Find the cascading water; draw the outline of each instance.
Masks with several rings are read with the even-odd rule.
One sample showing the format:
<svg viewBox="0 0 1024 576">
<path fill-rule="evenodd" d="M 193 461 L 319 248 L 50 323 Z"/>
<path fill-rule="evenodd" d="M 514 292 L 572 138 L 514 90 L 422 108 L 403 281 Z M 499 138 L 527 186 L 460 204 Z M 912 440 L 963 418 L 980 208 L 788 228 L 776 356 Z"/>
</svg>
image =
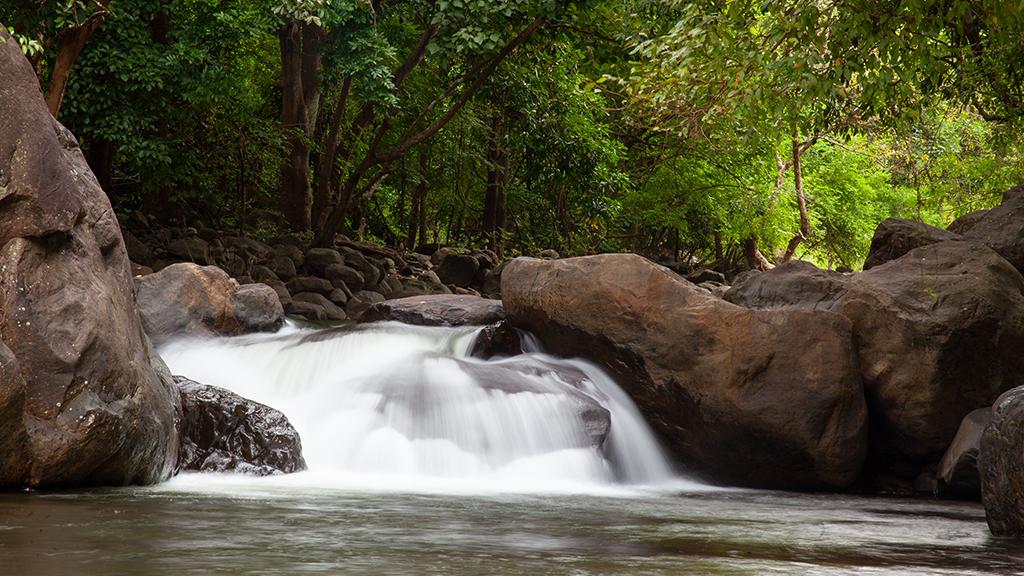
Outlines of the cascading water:
<svg viewBox="0 0 1024 576">
<path fill-rule="evenodd" d="M 580 360 L 562 360 L 536 351 L 506 359 L 482 360 L 469 357 L 477 328 L 416 327 L 392 322 L 330 330 L 300 329 L 290 326 L 276 334 L 209 340 L 182 340 L 166 345 L 159 351 L 173 372 L 204 383 L 220 386 L 283 411 L 300 433 L 310 474 L 341 479 L 348 485 L 415 487 L 480 487 L 501 490 L 543 490 L 585 485 L 664 483 L 674 477 L 652 434 L 626 394 L 596 366 Z M 539 349 L 535 340 L 527 340 L 534 351 Z"/>
</svg>

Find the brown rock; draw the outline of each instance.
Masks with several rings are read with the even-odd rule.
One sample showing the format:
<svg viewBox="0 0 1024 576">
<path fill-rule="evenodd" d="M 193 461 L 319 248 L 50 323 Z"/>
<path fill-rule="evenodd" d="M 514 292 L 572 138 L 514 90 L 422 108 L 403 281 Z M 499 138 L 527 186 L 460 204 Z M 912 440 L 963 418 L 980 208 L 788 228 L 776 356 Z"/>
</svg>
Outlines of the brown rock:
<svg viewBox="0 0 1024 576">
<path fill-rule="evenodd" d="M 146 332 L 154 342 L 160 344 L 175 336 L 231 336 L 261 331 L 273 331 L 280 327 L 284 318 L 283 308 L 277 293 L 272 287 L 261 284 L 249 284 L 240 286 L 221 269 L 211 266 L 203 267 L 190 263 L 179 263 L 167 267 L 156 273 L 137 278 L 138 302 Z"/>
<path fill-rule="evenodd" d="M 175 423 L 181 408 L 170 378 L 154 367 L 150 346 L 136 311 L 129 262 L 116 218 L 107 199 L 89 169 L 74 137 L 49 114 L 39 90 L 38 79 L 13 38 L 0 26 L 0 172 L 0 419 L 0 487 L 41 487 L 153 483 L 168 478 L 176 461 L 178 444 Z"/>
<path fill-rule="evenodd" d="M 416 325 L 444 326 L 483 325 L 491 324 L 504 319 L 505 313 L 500 301 L 486 299 L 470 295 L 424 295 L 384 301 L 375 303 L 369 306 L 361 321 L 365 322 L 380 321 L 396 321 Z"/>
<path fill-rule="evenodd" d="M 968 228 L 962 233 L 964 238 L 982 242 L 1004 257 L 1020 271 L 1024 272 L 1024 184 L 1005 193 L 1003 202 L 969 224 L 961 222 L 956 228 Z"/>
<path fill-rule="evenodd" d="M 999 397 L 992 407 L 992 420 L 982 435 L 978 459 L 982 498 L 990 531 L 995 535 L 1020 538 L 1024 537 L 1024 442 L 1024 385 L 1008 391 Z"/>
<path fill-rule="evenodd" d="M 916 248 L 933 244 L 944 241 L 958 239 L 959 235 L 916 221 L 890 218 L 881 222 L 874 232 L 868 256 L 864 265 L 864 270 L 868 270 L 874 267 L 896 259 Z"/>
<path fill-rule="evenodd" d="M 985 245 L 968 241 L 947 241 L 916 249 L 895 260 L 850 277 L 819 271 L 811 265 L 783 266 L 737 285 L 725 295 L 730 301 L 754 308 L 825 309 L 837 311 L 853 322 L 857 350 L 871 414 L 873 463 L 887 471 L 913 477 L 925 466 L 935 465 L 952 440 L 961 421 L 971 410 L 990 405 L 1000 393 L 1015 385 L 1024 369 L 1024 277 L 1008 263 Z"/>
<path fill-rule="evenodd" d="M 508 265 L 502 276 L 503 302 L 512 324 L 533 332 L 555 353 L 591 358 L 610 371 L 680 461 L 691 470 L 718 482 L 777 488 L 826 488 L 848 486 L 859 473 L 866 449 L 866 410 L 852 342 L 850 321 L 839 315 L 820 311 L 752 311 L 719 300 L 670 271 L 633 254 L 612 254 L 552 261 L 519 258 Z"/>
</svg>

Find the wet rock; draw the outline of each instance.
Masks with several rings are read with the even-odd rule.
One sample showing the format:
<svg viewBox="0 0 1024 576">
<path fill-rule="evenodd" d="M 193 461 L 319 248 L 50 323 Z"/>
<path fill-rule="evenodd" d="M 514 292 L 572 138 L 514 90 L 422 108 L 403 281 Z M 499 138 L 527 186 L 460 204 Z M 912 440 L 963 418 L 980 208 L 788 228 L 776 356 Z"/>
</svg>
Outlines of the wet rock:
<svg viewBox="0 0 1024 576">
<path fill-rule="evenodd" d="M 1024 442 L 1024 386 L 1012 389 L 1000 396 L 992 406 L 992 420 L 983 433 L 980 445 L 978 464 L 981 481 L 981 494 L 989 527 L 993 535 L 1020 538 L 1024 537 Z"/>
<path fill-rule="evenodd" d="M 938 465 L 937 474 L 943 492 L 957 497 L 980 498 L 980 479 L 977 462 L 982 434 L 991 421 L 992 411 L 990 407 L 976 409 L 965 416 L 952 442 Z"/>
<path fill-rule="evenodd" d="M 1016 385 L 1024 369 L 1024 278 L 1007 261 L 981 243 L 966 241 L 947 241 L 914 249 L 902 257 L 859 274 L 847 276 L 817 270 L 812 265 L 782 266 L 737 285 L 726 294 L 728 300 L 754 308 L 821 309 L 834 310 L 852 320 L 860 367 L 871 412 L 872 436 L 872 465 L 882 471 L 913 478 L 922 469 L 935 465 L 953 439 L 962 419 L 972 410 L 990 405 L 1002 392 Z"/>
<path fill-rule="evenodd" d="M 916 248 L 959 238 L 957 234 L 916 221 L 890 218 L 881 222 L 874 233 L 867 258 L 864 265 L 864 270 L 868 270 L 874 267 L 899 258 L 908 252 Z"/>
<path fill-rule="evenodd" d="M 485 359 L 514 356 L 524 353 L 523 338 L 519 331 L 512 327 L 507 321 L 503 320 L 481 328 L 476 338 L 470 353 L 472 357 Z"/>
<path fill-rule="evenodd" d="M 258 283 L 240 286 L 221 269 L 211 266 L 203 267 L 189 263 L 179 263 L 167 267 L 156 273 L 137 278 L 138 303 L 146 333 L 158 344 L 177 336 L 203 337 L 216 335 L 231 336 L 261 331 L 275 331 L 284 321 L 283 308 L 277 293 L 273 288 Z"/>
<path fill-rule="evenodd" d="M 296 472 L 306 469 L 299 434 L 281 412 L 267 406 L 246 399 L 228 390 L 198 383 L 176 375 L 174 380 L 178 388 L 183 411 L 181 427 L 181 448 L 177 467 L 178 471 L 212 472 L 233 472 L 262 476 Z"/>
<path fill-rule="evenodd" d="M 180 401 L 143 331 L 135 305 L 129 261 L 116 217 L 71 133 L 53 119 L 45 105 L 36 74 L 7 30 L 0 26 L 0 172 L 0 442 L 0 488 L 143 484 L 163 481 L 172 471 L 177 458 L 176 420 L 180 413 Z"/>
<path fill-rule="evenodd" d="M 372 304 L 362 317 L 362 322 L 385 321 L 396 321 L 416 325 L 444 326 L 483 325 L 491 324 L 504 319 L 505 315 L 501 302 L 497 300 L 491 300 L 469 295 L 424 295 L 384 301 Z"/>
<path fill-rule="evenodd" d="M 852 343 L 851 323 L 846 318 L 830 312 L 799 310 L 760 311 L 745 309 L 717 299 L 667 269 L 628 253 L 548 261 L 520 258 L 509 264 L 502 275 L 502 300 L 512 325 L 535 333 L 547 348 L 558 354 L 586 357 L 605 366 L 630 396 L 679 461 L 692 471 L 717 482 L 775 488 L 832 488 L 850 485 L 860 472 L 867 445 L 866 407 Z"/>
</svg>

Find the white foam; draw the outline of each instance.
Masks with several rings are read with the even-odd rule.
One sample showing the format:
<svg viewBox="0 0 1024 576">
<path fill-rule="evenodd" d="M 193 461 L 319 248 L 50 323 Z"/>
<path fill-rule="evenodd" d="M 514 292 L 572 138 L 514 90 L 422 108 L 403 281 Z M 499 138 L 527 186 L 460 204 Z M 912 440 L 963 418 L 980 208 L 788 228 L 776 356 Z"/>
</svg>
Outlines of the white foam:
<svg viewBox="0 0 1024 576">
<path fill-rule="evenodd" d="M 626 394 L 600 368 L 580 360 L 563 360 L 535 352 L 507 360 L 484 361 L 467 358 L 477 329 L 422 327 L 383 323 L 340 332 L 319 332 L 292 326 L 278 334 L 207 340 L 179 340 L 159 350 L 172 372 L 206 384 L 222 387 L 285 412 L 300 434 L 309 472 L 258 480 L 263 487 L 356 489 L 446 492 L 615 492 L 625 486 L 660 486 L 688 490 L 703 489 L 674 475 L 653 435 Z M 579 409 L 580 391 L 600 403 L 611 413 L 611 429 L 602 449 L 594 447 Z M 187 475 L 176 478 L 165 489 L 183 489 L 252 486 L 254 480 L 233 475 Z M 584 380 L 569 384 L 555 369 L 582 371 Z"/>
</svg>

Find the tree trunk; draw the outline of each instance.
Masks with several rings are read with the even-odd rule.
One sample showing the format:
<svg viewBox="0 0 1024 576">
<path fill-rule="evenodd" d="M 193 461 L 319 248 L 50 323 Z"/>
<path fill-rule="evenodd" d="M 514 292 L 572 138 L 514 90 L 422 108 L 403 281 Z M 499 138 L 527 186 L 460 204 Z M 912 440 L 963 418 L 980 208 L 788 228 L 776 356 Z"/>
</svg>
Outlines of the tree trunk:
<svg viewBox="0 0 1024 576">
<path fill-rule="evenodd" d="M 488 247 L 501 255 L 506 219 L 506 202 L 509 160 L 508 150 L 506 141 L 506 128 L 499 113 L 492 118 L 491 135 L 488 152 L 488 168 L 483 220 L 483 230 L 487 239 Z"/>
<path fill-rule="evenodd" d="M 282 125 L 285 131 L 288 151 L 282 166 L 280 202 L 281 212 L 295 231 L 303 232 L 311 230 L 312 191 L 309 171 L 310 149 L 309 143 L 313 137 L 319 108 L 320 86 L 320 67 L 319 44 L 323 30 L 316 25 L 292 20 L 283 25 L 279 33 L 282 67 Z"/>
<path fill-rule="evenodd" d="M 802 154 L 807 148 L 800 143 L 798 132 L 794 125 L 792 137 L 792 162 L 794 174 L 794 181 L 796 196 L 798 204 L 800 229 L 798 233 L 791 239 L 787 248 L 780 261 L 782 263 L 787 262 L 793 258 L 797 249 L 801 244 L 812 236 L 813 231 L 810 223 L 802 177 L 802 164 L 801 160 Z"/>
<path fill-rule="evenodd" d="M 322 230 L 326 221 L 330 202 L 333 196 L 334 172 L 341 136 L 341 125 L 346 117 L 346 110 L 353 77 L 349 76 L 344 81 L 342 88 L 335 106 L 335 110 L 321 151 L 317 173 L 317 185 L 311 208 L 311 222 L 313 229 L 318 233 Z"/>
<path fill-rule="evenodd" d="M 424 147 L 420 152 L 419 165 L 419 181 L 412 194 L 407 232 L 406 245 L 409 250 L 414 250 L 417 245 L 417 240 L 421 243 L 426 243 L 425 203 L 428 187 L 429 151 Z"/>
<path fill-rule="evenodd" d="M 107 1 L 103 0 L 97 6 L 90 16 L 83 24 L 66 29 L 60 34 L 58 53 L 55 60 L 46 92 L 45 99 L 48 108 L 54 118 L 58 118 L 66 89 L 74 64 L 88 40 L 101 25 L 107 13 L 106 7 Z"/>
<path fill-rule="evenodd" d="M 753 270 L 757 270 L 766 271 L 772 269 L 773 265 L 764 257 L 759 248 L 758 240 L 755 238 L 749 238 L 743 241 L 744 253 L 748 267 Z"/>
</svg>

